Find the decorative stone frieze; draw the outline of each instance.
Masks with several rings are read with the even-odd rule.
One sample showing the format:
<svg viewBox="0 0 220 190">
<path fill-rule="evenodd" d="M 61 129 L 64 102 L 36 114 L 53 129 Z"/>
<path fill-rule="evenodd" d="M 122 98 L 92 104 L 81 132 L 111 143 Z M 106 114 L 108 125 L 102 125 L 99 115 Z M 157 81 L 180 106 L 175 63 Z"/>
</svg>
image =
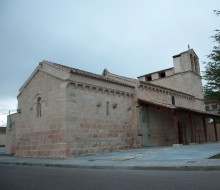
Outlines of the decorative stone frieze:
<svg viewBox="0 0 220 190">
<path fill-rule="evenodd" d="M 190 100 L 194 100 L 195 98 L 194 96 L 180 92 L 178 92 L 174 90 L 170 89 L 165 89 L 167 88 L 161 87 L 159 86 L 155 87 L 150 84 L 141 84 L 137 87 L 143 90 L 147 90 L 156 92 L 161 94 L 165 94 L 173 96 L 178 96 L 178 97 Z"/>
<path fill-rule="evenodd" d="M 100 92 L 100 93 L 110 95 L 110 94 L 116 96 L 116 95 L 120 97 L 121 96 L 130 98 L 134 97 L 134 94 L 130 93 L 117 90 L 108 88 L 101 87 L 88 84 L 73 82 L 75 81 L 70 81 L 68 86 L 71 85 L 73 85 L 75 89 L 79 88 L 83 90 L 85 90 L 92 91 L 97 93 Z"/>
</svg>

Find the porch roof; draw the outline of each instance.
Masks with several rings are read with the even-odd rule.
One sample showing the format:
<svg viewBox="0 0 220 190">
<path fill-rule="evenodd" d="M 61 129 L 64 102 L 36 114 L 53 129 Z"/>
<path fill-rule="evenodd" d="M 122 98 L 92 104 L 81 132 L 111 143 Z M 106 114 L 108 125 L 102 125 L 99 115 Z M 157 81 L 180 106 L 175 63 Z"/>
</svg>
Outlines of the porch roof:
<svg viewBox="0 0 220 190">
<path fill-rule="evenodd" d="M 157 102 L 144 100 L 142 99 L 138 99 L 138 103 L 141 105 L 143 104 L 152 106 L 162 108 L 171 110 L 175 111 L 179 111 L 192 113 L 200 115 L 207 118 L 211 118 L 220 119 L 220 115 L 219 114 L 215 114 L 204 111 L 202 111 L 194 109 L 187 108 L 183 107 L 170 104 L 161 103 Z"/>
</svg>

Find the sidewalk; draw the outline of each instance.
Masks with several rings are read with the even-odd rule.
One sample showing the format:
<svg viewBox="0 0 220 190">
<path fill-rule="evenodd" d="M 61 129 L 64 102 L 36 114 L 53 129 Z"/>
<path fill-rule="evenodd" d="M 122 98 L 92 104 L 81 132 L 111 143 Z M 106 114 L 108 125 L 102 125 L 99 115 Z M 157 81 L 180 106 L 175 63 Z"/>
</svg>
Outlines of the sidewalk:
<svg viewBox="0 0 220 190">
<path fill-rule="evenodd" d="M 12 157 L 5 155 L 0 155 L 0 164 L 30 165 L 39 166 L 63 167 L 84 168 L 122 169 L 157 170 L 216 170 L 220 171 L 220 159 L 206 159 L 216 154 L 220 153 L 220 143 L 211 143 L 209 144 L 199 144 L 176 147 L 165 147 L 143 148 L 125 150 L 117 152 L 105 153 L 93 156 L 73 157 L 62 159 L 40 158 L 30 158 Z"/>
</svg>

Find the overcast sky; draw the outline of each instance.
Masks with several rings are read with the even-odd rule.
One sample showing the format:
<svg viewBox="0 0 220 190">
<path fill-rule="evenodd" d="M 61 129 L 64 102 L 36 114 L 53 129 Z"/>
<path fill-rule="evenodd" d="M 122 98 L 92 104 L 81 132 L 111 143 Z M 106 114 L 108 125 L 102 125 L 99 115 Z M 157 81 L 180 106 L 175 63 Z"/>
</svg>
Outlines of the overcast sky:
<svg viewBox="0 0 220 190">
<path fill-rule="evenodd" d="M 213 46 L 212 39 L 209 37 L 214 34 L 214 30 L 219 28 L 219 18 L 213 14 L 213 10 L 220 10 L 220 0 L 99 0 L 0 0 L 0 58 L 1 62 L 0 77 L 0 126 L 5 124 L 5 118 L 6 114 L 9 110 L 16 111 L 18 90 L 36 67 L 40 61 L 45 60 L 51 61 L 96 73 L 100 75 L 105 67 L 111 72 L 130 77 L 136 77 L 147 73 L 167 68 L 172 67 L 172 56 L 186 50 L 188 45 L 195 50 L 201 61 L 207 61 L 206 57 L 210 52 Z"/>
</svg>

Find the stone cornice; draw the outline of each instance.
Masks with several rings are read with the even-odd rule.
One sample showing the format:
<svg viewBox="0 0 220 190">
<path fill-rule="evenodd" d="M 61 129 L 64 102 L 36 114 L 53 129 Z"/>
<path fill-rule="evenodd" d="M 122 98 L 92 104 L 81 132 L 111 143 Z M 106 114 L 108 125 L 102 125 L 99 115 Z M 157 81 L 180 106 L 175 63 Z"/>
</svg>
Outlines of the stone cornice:
<svg viewBox="0 0 220 190">
<path fill-rule="evenodd" d="M 134 86 L 129 84 L 125 83 L 109 78 L 106 77 L 101 75 L 97 74 L 82 70 L 67 66 L 52 62 L 48 61 L 44 61 L 46 60 L 42 61 L 42 63 L 45 63 L 51 66 L 69 73 L 79 75 L 90 78 L 98 80 L 107 82 L 112 83 L 123 86 L 125 86 L 129 87 L 134 88 Z"/>
<path fill-rule="evenodd" d="M 67 80 L 67 87 L 71 85 L 73 85 L 75 89 L 80 89 L 90 91 L 92 91 L 96 93 L 107 94 L 109 95 L 120 96 L 133 98 L 134 97 L 134 93 L 127 92 L 119 90 L 109 88 L 101 86 L 98 86 L 90 84 L 79 82 Z"/>
<path fill-rule="evenodd" d="M 178 97 L 190 100 L 195 100 L 195 97 L 191 95 L 177 91 L 167 88 L 159 86 L 153 84 L 145 83 L 141 82 L 139 86 L 137 87 L 140 88 L 148 90 L 157 92 L 169 95 Z"/>
</svg>

